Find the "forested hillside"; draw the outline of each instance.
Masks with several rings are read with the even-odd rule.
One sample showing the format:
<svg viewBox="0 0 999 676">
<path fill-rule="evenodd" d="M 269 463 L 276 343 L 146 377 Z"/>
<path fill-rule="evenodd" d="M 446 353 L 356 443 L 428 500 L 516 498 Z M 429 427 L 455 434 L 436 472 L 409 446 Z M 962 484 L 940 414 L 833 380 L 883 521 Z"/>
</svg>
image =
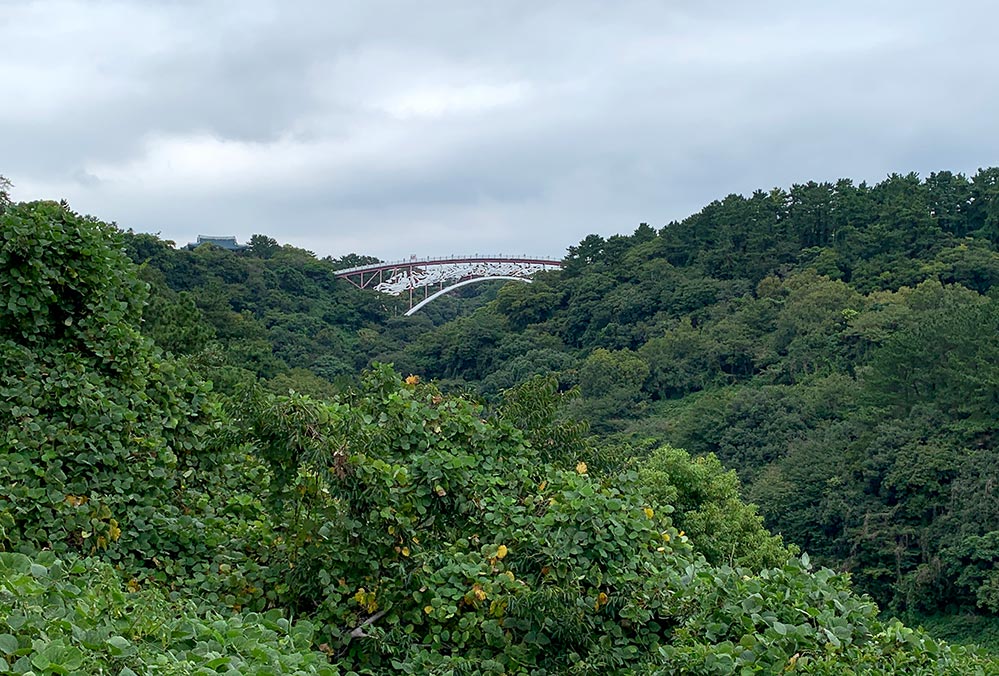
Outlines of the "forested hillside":
<svg viewBox="0 0 999 676">
<path fill-rule="evenodd" d="M 713 453 L 742 478 L 744 497 L 758 504 L 768 526 L 825 563 L 852 573 L 858 586 L 895 611 L 995 616 L 997 610 L 999 506 L 994 434 L 997 405 L 996 307 L 989 293 L 999 275 L 999 169 L 985 169 L 970 178 L 942 171 L 927 178 L 894 175 L 876 185 L 810 183 L 717 201 L 691 217 L 657 230 L 643 223 L 631 236 L 589 237 L 569 249 L 563 271 L 540 274 L 533 285 L 507 285 L 495 301 L 466 314 L 440 309 L 436 318 L 403 318 L 387 296 L 374 301 L 346 285 L 310 288 L 297 298 L 317 328 L 328 304 L 358 308 L 334 326 L 309 331 L 305 321 L 283 313 L 287 272 L 265 278 L 268 290 L 244 320 L 271 323 L 254 335 L 229 329 L 237 310 L 246 309 L 247 280 L 296 259 L 328 275 L 338 261 L 323 261 L 260 236 L 242 257 L 218 250 L 177 251 L 147 236 L 135 236 L 130 245 L 161 296 L 196 292 L 187 320 L 192 332 L 212 325 L 222 361 L 271 379 L 275 388 L 322 393 L 325 383 L 374 361 L 392 362 L 400 371 L 437 379 L 444 386 L 490 399 L 534 375 L 555 373 L 563 389 L 578 385 L 583 395 L 572 410 L 603 438 L 616 432 L 631 456 L 664 442 L 696 454 Z M 154 313 L 172 321 L 147 324 L 147 333 L 175 352 L 205 354 L 201 342 L 176 343 L 177 313 Z M 337 342 L 314 340 L 324 332 L 338 334 Z M 309 348 L 290 352 L 288 346 L 309 340 Z"/>
<path fill-rule="evenodd" d="M 154 288 L 145 331 L 167 350 L 196 357 L 222 390 L 253 376 L 267 380 L 273 390 L 330 394 L 329 385 L 378 360 L 487 400 L 535 375 L 555 374 L 564 390 L 578 385 L 583 395 L 572 408 L 606 443 L 629 446 L 628 456 L 663 442 L 699 455 L 711 452 L 743 479 L 745 497 L 758 505 L 769 527 L 827 564 L 852 573 L 858 586 L 895 611 L 995 614 L 999 608 L 999 507 L 995 431 L 999 399 L 999 344 L 995 340 L 999 311 L 990 293 L 999 275 L 999 169 L 985 169 L 970 178 L 941 171 L 926 178 L 893 175 L 874 187 L 845 180 L 731 196 L 659 231 L 643 223 L 631 236 L 588 237 L 568 251 L 563 271 L 539 274 L 533 285 L 505 285 L 494 302 L 450 300 L 437 307 L 435 317 L 401 317 L 393 298 L 360 292 L 333 279 L 331 270 L 359 259 L 323 260 L 257 235 L 244 255 L 206 247 L 181 252 L 147 235 L 130 236 L 128 250 Z"/>
<path fill-rule="evenodd" d="M 829 565 L 852 572 L 856 584 L 888 608 L 924 612 L 970 612 L 994 616 L 999 609 L 999 509 L 996 431 L 999 420 L 999 307 L 993 287 L 999 276 L 999 170 L 987 169 L 970 178 L 943 172 L 921 181 L 915 176 L 892 176 L 875 186 L 811 183 L 717 201 L 684 221 L 657 230 L 642 224 L 632 236 L 589 237 L 570 249 L 562 272 L 542 274 L 533 285 L 508 285 L 492 305 L 427 333 L 404 348 L 406 368 L 491 394 L 534 373 L 557 371 L 564 386 L 578 385 L 584 396 L 575 409 L 599 433 L 624 432 L 629 439 L 668 442 L 696 454 L 712 453 L 742 477 L 746 497 L 759 505 L 769 527 Z"/>
<path fill-rule="evenodd" d="M 402 318 L 394 300 L 337 283 L 332 271 L 358 258 L 321 259 L 258 234 L 247 251 L 178 250 L 155 237 L 127 233 L 53 202 L 11 204 L 0 186 L 0 485 L 10 487 L 0 495 L 0 673 L 813 673 L 996 674 L 996 658 L 941 642 L 888 618 L 840 572 L 891 610 L 971 612 L 984 623 L 997 613 L 995 458 L 997 309 L 989 292 L 998 267 L 999 171 L 975 176 L 893 177 L 876 187 L 814 184 L 727 200 L 659 231 L 644 225 L 631 237 L 589 238 L 569 250 L 564 271 L 444 305 L 435 318 Z"/>
</svg>

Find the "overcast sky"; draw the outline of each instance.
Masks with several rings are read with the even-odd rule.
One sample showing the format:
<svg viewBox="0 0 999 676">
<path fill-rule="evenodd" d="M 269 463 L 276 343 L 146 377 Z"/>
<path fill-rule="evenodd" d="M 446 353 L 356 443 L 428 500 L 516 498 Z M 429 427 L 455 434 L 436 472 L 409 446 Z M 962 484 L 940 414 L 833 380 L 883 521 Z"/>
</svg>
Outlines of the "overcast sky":
<svg viewBox="0 0 999 676">
<path fill-rule="evenodd" d="M 333 257 L 354 251 L 387 259 L 453 253 L 524 253 L 559 256 L 589 233 L 630 233 L 643 220 L 659 227 L 730 193 L 845 177 L 874 182 L 891 172 L 950 170 L 968 173 L 999 163 L 999 3 L 980 1 L 785 2 L 699 1 L 354 1 L 0 1 L 0 172 L 14 182 L 14 199 L 66 198 L 76 210 L 185 244 L 199 234 L 235 235 L 242 241 L 257 232 Z"/>
</svg>

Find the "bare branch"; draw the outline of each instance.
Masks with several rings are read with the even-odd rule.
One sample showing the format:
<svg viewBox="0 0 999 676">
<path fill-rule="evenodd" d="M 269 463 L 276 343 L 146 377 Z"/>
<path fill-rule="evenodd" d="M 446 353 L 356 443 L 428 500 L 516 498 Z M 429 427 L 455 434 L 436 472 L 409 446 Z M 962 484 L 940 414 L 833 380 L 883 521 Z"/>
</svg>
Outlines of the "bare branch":
<svg viewBox="0 0 999 676">
<path fill-rule="evenodd" d="M 375 622 L 386 614 L 387 609 L 383 609 L 367 618 L 362 624 L 352 630 L 349 635 L 352 638 L 364 638 L 369 636 L 364 631 L 364 627 L 365 627 Z"/>
</svg>

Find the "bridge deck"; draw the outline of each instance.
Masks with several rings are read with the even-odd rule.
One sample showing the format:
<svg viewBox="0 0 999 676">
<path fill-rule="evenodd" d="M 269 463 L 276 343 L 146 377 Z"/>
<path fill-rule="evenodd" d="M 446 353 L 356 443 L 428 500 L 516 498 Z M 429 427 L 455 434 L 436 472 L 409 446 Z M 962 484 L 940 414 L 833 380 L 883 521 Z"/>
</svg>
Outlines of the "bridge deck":
<svg viewBox="0 0 999 676">
<path fill-rule="evenodd" d="M 516 263 L 561 266 L 561 259 L 542 257 L 514 256 L 498 254 L 497 255 L 451 256 L 428 258 L 417 258 L 373 264 L 337 270 L 334 274 L 339 277 L 362 273 L 394 270 L 406 267 L 413 267 L 469 263 Z"/>
</svg>

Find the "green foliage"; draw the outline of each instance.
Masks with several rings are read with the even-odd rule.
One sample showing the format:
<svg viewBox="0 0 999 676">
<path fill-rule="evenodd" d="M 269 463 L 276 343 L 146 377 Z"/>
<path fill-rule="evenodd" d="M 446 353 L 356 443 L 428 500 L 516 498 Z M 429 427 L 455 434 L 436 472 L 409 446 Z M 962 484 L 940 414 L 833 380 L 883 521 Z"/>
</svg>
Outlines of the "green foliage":
<svg viewBox="0 0 999 676">
<path fill-rule="evenodd" d="M 887 664 L 943 669 L 987 666 L 985 659 L 945 647 L 897 625 L 879 623 L 875 605 L 850 593 L 845 578 L 826 570 L 811 574 L 762 529 L 752 509 L 737 502 L 735 477 L 710 460 L 698 462 L 673 449 L 661 449 L 641 474 L 626 470 L 598 477 L 583 461 L 570 461 L 579 436 L 549 415 L 528 415 L 535 406 L 558 406 L 554 381 L 538 379 L 511 393 L 499 419 L 485 419 L 481 408 L 380 367 L 366 377 L 362 389 L 331 402 L 267 395 L 244 407 L 239 425 L 276 477 L 274 521 L 285 524 L 286 577 L 278 586 L 286 600 L 323 623 L 343 669 L 429 673 L 460 671 L 559 673 L 642 670 L 669 673 L 729 673 L 735 664 L 769 674 L 795 663 L 804 672 Z M 736 554 L 762 567 L 777 561 L 781 566 L 756 571 L 714 566 L 696 555 L 698 544 L 679 531 L 670 519 L 684 519 L 736 545 Z M 510 423 L 519 412 L 527 414 L 528 438 Z"/>
<path fill-rule="evenodd" d="M 193 604 L 170 601 L 155 588 L 141 589 L 134 579 L 124 584 L 112 567 L 92 559 L 61 560 L 46 552 L 32 558 L 19 554 L 1 553 L 0 560 L 0 672 L 6 674 L 172 674 L 176 675 L 229 673 L 238 674 L 336 674 L 340 672 L 328 663 L 327 656 L 315 648 L 315 626 L 306 621 L 290 622 L 278 612 L 226 615 L 194 609 Z"/>
<path fill-rule="evenodd" d="M 616 419 L 637 416 L 641 406 L 641 389 L 649 374 L 649 367 L 639 356 L 629 350 L 611 351 L 598 347 L 579 367 L 580 386 L 583 396 L 581 407 L 584 417 L 595 422 L 595 428 L 605 430 L 613 426 Z"/>
<path fill-rule="evenodd" d="M 734 471 L 726 471 L 714 455 L 691 458 L 687 452 L 666 445 L 655 450 L 641 462 L 638 477 L 640 488 L 651 503 L 672 506 L 671 518 L 675 527 L 687 533 L 696 551 L 704 555 L 709 563 L 757 570 L 782 565 L 794 551 L 786 549 L 780 536 L 770 535 L 763 526 L 755 506 L 743 503 L 739 495 L 739 482 Z"/>
<path fill-rule="evenodd" d="M 286 372 L 281 373 L 267 381 L 268 389 L 276 393 L 287 393 L 292 391 L 320 398 L 332 398 L 337 390 L 330 380 L 317 375 L 308 369 L 295 368 Z"/>
<path fill-rule="evenodd" d="M 11 203 L 9 192 L 12 186 L 11 182 L 4 176 L 0 175 L 0 215 L 2 215 L 5 210 Z"/>
<path fill-rule="evenodd" d="M 350 253 L 331 261 L 336 269 L 342 269 L 380 263 L 381 261 L 375 257 Z M 276 242 L 267 237 L 271 250 L 275 250 Z M 251 247 L 252 249 L 253 239 L 251 239 Z M 254 236 L 258 238 L 263 236 Z"/>
<path fill-rule="evenodd" d="M 337 402 L 322 403 L 299 397 L 264 397 L 242 425 L 284 488 L 274 504 L 276 520 L 289 522 L 288 600 L 328 622 L 346 662 L 371 668 L 441 669 L 491 660 L 503 670 L 533 664 L 563 669 L 576 657 L 619 667 L 643 653 L 659 633 L 646 631 L 666 619 L 665 598 L 652 580 L 676 553 L 643 510 L 638 493 L 627 486 L 603 486 L 586 476 L 585 465 L 562 471 L 544 463 L 556 446 L 573 445 L 574 430 L 549 419 L 535 420 L 533 435 L 540 448 L 527 444 L 521 432 L 505 422 L 484 422 L 479 409 L 463 400 L 444 398 L 435 388 L 404 383 L 384 368 L 369 375 L 363 391 Z M 511 395 L 507 416 L 527 399 L 554 396 L 549 384 L 539 382 L 534 393 Z M 617 635 L 621 648 L 610 650 L 609 637 Z"/>
<path fill-rule="evenodd" d="M 928 615 L 910 614 L 902 616 L 907 625 L 924 629 L 933 636 L 949 643 L 961 645 L 967 644 L 980 646 L 993 655 L 999 654 L 999 618 L 992 616 L 984 616 L 979 614 L 957 613 Z"/>
<path fill-rule="evenodd" d="M 591 236 L 569 249 L 562 272 L 546 274 L 536 284 L 506 287 L 493 305 L 469 317 L 423 333 L 416 346 L 393 351 L 392 360 L 462 388 L 474 388 L 488 397 L 544 369 L 557 372 L 562 382 L 578 384 L 584 395 L 574 409 L 595 431 L 636 430 L 698 453 L 712 452 L 741 473 L 748 494 L 759 503 L 769 526 L 833 564 L 858 571 L 858 580 L 884 604 L 967 602 L 974 597 L 946 582 L 937 556 L 948 540 L 943 519 L 932 531 L 907 522 L 919 511 L 934 520 L 949 512 L 948 491 L 992 514 L 989 495 L 971 471 L 899 490 L 903 463 L 924 455 L 969 457 L 960 467 L 979 466 L 995 455 L 989 415 L 996 402 L 988 340 L 991 323 L 982 310 L 947 310 L 948 303 L 962 304 L 990 290 L 997 256 L 986 226 L 995 198 L 995 170 L 984 170 L 972 178 L 941 172 L 921 181 L 913 175 L 894 175 L 877 185 L 809 183 L 715 202 L 691 217 L 657 231 L 643 225 L 631 236 Z M 883 436 L 870 430 L 870 422 L 899 414 L 919 403 L 943 409 L 946 441 L 882 453 L 869 445 Z M 519 342 L 527 335 L 554 339 L 542 349 Z M 875 469 L 864 457 L 884 458 L 889 464 Z M 690 399 L 674 409 L 658 400 Z M 888 519 L 872 539 L 870 523 Z M 932 461 L 920 462 L 920 473 L 932 472 Z M 637 355 L 649 371 L 639 370 L 630 356 Z M 879 555 L 864 563 L 874 542 Z"/>
<path fill-rule="evenodd" d="M 520 429 L 542 461 L 568 466 L 579 459 L 586 451 L 586 436 L 589 428 L 585 423 L 566 417 L 566 408 L 580 396 L 577 388 L 560 392 L 558 380 L 553 376 L 534 376 L 514 388 L 504 391 L 502 403 L 497 412 L 498 418 Z"/>
<path fill-rule="evenodd" d="M 459 318 L 447 324 L 433 335 L 431 339 L 417 343 L 421 358 L 421 363 L 432 366 L 433 370 L 442 377 L 453 377 L 460 374 L 464 379 L 472 380 L 484 377 L 497 361 L 499 345 L 499 337 L 504 335 L 507 330 L 502 316 L 483 308 L 468 316 Z"/>
<path fill-rule="evenodd" d="M 143 314 L 142 332 L 149 337 L 163 350 L 178 355 L 190 355 L 199 353 L 217 337 L 213 327 L 206 323 L 204 316 L 195 303 L 193 295 L 189 292 L 174 293 L 162 285 L 153 285 L 148 304 Z"/>
<path fill-rule="evenodd" d="M 810 182 L 718 200 L 687 218 L 658 229 L 642 224 L 632 235 L 590 236 L 568 250 L 563 271 L 540 274 L 533 285 L 507 285 L 488 303 L 492 291 L 439 306 L 435 315 L 386 319 L 393 307 L 331 279 L 332 269 L 369 261 L 353 254 L 326 261 L 258 235 L 247 252 L 177 251 L 146 235 L 129 237 L 130 255 L 145 264 L 156 314 L 148 317 L 143 331 L 214 380 L 216 390 L 232 393 L 260 378 L 274 391 L 329 397 L 334 391 L 318 378 L 345 387 L 359 368 L 375 359 L 437 379 L 442 388 L 474 393 L 495 405 L 505 391 L 537 375 L 554 374 L 563 387 L 578 385 L 582 396 L 571 405 L 596 433 L 634 432 L 698 455 L 710 453 L 739 472 L 745 495 L 758 505 L 767 526 L 829 565 L 852 572 L 860 587 L 891 608 L 993 612 L 995 591 L 971 543 L 999 529 L 999 515 L 991 487 L 997 471 L 994 411 L 999 402 L 994 355 L 995 305 L 988 295 L 999 274 L 999 169 L 984 169 L 974 174 L 891 175 L 876 185 Z M 603 456 L 600 442 L 582 452 L 601 473 L 628 460 Z"/>
<path fill-rule="evenodd" d="M 658 398 L 671 398 L 702 390 L 717 381 L 719 370 L 717 366 L 717 341 L 706 332 L 695 328 L 688 320 L 665 332 L 663 336 L 652 338 L 641 347 L 639 354 L 648 365 L 650 376 L 647 390 Z"/>
<path fill-rule="evenodd" d="M 772 334 L 773 348 L 779 359 L 779 366 L 770 369 L 779 373 L 774 376 L 782 382 L 798 382 L 803 378 L 816 373 L 826 374 L 833 370 L 847 370 L 851 362 L 843 349 L 841 336 L 850 317 L 857 312 L 862 301 L 860 294 L 841 281 L 834 281 L 806 271 L 783 281 L 783 303 Z"/>
<path fill-rule="evenodd" d="M 694 572 L 681 598 L 693 604 L 690 614 L 676 632 L 675 643 L 660 649 L 670 665 L 659 673 L 686 674 L 776 673 L 843 674 L 987 674 L 997 667 L 994 661 L 980 654 L 939 643 L 923 633 L 905 627 L 896 620 L 879 622 L 875 604 L 848 591 L 848 579 L 826 568 L 807 575 L 808 559 L 804 555 L 800 561 L 792 559 L 781 567 L 762 571 L 756 576 L 728 566 Z"/>
<path fill-rule="evenodd" d="M 161 356 L 137 330 L 146 289 L 121 249 L 120 237 L 111 226 L 80 216 L 53 202 L 12 205 L 0 219 L 0 269 L 4 270 L 0 304 L 7 311 L 0 332 L 0 481 L 7 488 L 0 497 L 0 509 L 8 536 L 0 536 L 0 548 L 92 552 L 108 550 L 108 555 L 144 560 L 144 550 L 155 545 L 178 515 L 171 503 L 177 474 L 198 451 L 210 419 L 209 386 L 192 377 L 182 365 Z"/>
<path fill-rule="evenodd" d="M 559 305 L 560 299 L 560 294 L 547 280 L 549 275 L 543 273 L 535 278 L 533 284 L 510 284 L 504 285 L 497 296 L 496 307 L 501 313 L 507 317 L 512 327 L 516 330 L 521 330 L 532 324 L 540 323 L 550 318 Z"/>
<path fill-rule="evenodd" d="M 421 673 L 996 673 L 995 662 L 878 617 L 874 603 L 849 591 L 846 577 L 797 561 L 740 495 L 734 468 L 768 524 L 895 610 L 999 613 L 996 405 L 995 302 L 999 170 L 975 175 L 892 176 L 876 186 L 812 183 L 722 200 L 658 232 L 644 223 L 632 236 L 589 237 L 568 252 L 564 271 L 542 274 L 535 285 L 472 290 L 426 317 L 386 319 L 394 307 L 335 280 L 335 269 L 368 260 L 354 254 L 326 261 L 258 234 L 243 253 L 206 246 L 183 252 L 151 235 L 126 234 L 53 203 L 11 205 L 0 187 L 0 360 L 0 548 L 31 555 L 0 555 L 0 616 L 27 618 L 0 626 L 0 666 L 54 673 L 112 671 L 311 673 L 330 659 L 346 671 Z M 356 386 L 353 374 L 377 355 L 471 393 L 460 397 L 378 366 Z M 211 379 L 229 405 L 222 412 L 196 372 Z M 612 439 L 586 439 L 586 428 L 627 430 Z M 308 618 L 296 630 L 280 614 Z M 566 403 L 590 425 L 569 419 Z"/>
<path fill-rule="evenodd" d="M 35 202 L 12 207 L 3 214 L 1 237 L 0 268 L 4 270 L 5 283 L 0 290 L 0 305 L 6 310 L 1 337 L 26 345 L 39 345 L 60 339 L 87 353 L 94 353 L 103 341 L 117 340 L 127 345 L 136 339 L 127 333 L 138 321 L 144 299 L 144 285 L 134 277 L 120 248 L 120 236 L 114 227 L 70 212 L 55 202 Z"/>
<path fill-rule="evenodd" d="M 991 426 L 999 399 L 999 347 L 995 341 L 981 339 L 999 332 L 999 303 L 981 298 L 975 302 L 918 313 L 916 321 L 891 336 L 873 357 L 870 370 L 865 379 L 869 392 L 878 404 L 899 408 L 906 412 L 919 403 L 931 404 L 955 419 Z"/>
<path fill-rule="evenodd" d="M 234 394 L 244 380 L 233 369 L 241 369 L 255 377 L 269 379 L 287 375 L 294 381 L 303 377 L 287 374 L 293 369 L 305 369 L 328 381 L 345 374 L 352 375 L 367 362 L 361 333 L 386 318 L 385 299 L 372 303 L 369 295 L 334 277 L 335 270 L 371 260 L 351 254 L 337 261 L 317 258 L 310 252 L 279 244 L 271 238 L 255 234 L 245 252 L 234 252 L 211 246 L 178 250 L 155 236 L 129 233 L 124 240 L 132 260 L 143 265 L 143 275 L 154 290 L 143 331 L 165 350 L 192 358 L 201 373 L 215 382 L 217 391 Z"/>
</svg>

